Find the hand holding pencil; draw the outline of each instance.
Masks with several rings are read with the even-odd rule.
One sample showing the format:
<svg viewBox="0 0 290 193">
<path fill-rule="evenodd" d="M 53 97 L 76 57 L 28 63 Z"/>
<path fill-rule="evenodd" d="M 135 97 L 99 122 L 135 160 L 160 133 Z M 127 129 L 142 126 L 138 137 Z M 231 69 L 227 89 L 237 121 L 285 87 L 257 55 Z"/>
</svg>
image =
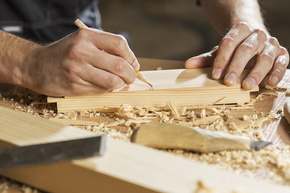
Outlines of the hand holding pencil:
<svg viewBox="0 0 290 193">
<path fill-rule="evenodd" d="M 153 89 L 153 85 L 149 83 L 147 79 L 137 70 L 136 71 L 136 77 L 140 80 L 144 82 L 150 86 L 151 88 L 152 89 Z M 83 22 L 78 19 L 76 19 L 74 23 L 76 23 L 74 24 L 80 28 L 87 28 L 87 27 Z"/>
<path fill-rule="evenodd" d="M 53 96 L 68 96 L 85 95 L 106 92 L 123 87 L 125 84 L 130 85 L 135 81 L 137 75 L 136 72 L 140 67 L 136 57 L 130 48 L 126 40 L 121 36 L 91 28 L 82 28 L 54 43 L 43 46 L 31 43 L 27 46 L 19 53 L 28 53 L 25 59 L 26 63 L 16 61 L 15 63 L 20 66 L 17 69 L 17 80 L 14 84 L 28 88 L 42 94 Z M 22 40 L 21 43 L 26 45 L 28 41 Z M 15 36 L 14 39 L 20 39 Z M 19 59 L 23 56 L 20 54 Z M 108 53 L 115 53 L 113 55 Z"/>
</svg>

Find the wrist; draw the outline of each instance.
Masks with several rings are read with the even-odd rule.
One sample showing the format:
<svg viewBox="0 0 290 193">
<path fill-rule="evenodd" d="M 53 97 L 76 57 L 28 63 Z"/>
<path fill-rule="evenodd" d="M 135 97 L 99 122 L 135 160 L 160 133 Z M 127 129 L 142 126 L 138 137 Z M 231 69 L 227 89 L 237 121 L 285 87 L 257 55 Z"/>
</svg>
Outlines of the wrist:
<svg viewBox="0 0 290 193">
<path fill-rule="evenodd" d="M 28 88 L 32 90 L 33 90 L 41 84 L 41 80 L 40 73 L 39 75 L 41 65 L 38 64 L 41 62 L 40 57 L 40 53 L 44 46 L 30 42 L 29 49 L 25 51 L 22 61 L 18 68 L 15 72 L 14 76 L 15 80 L 14 84 L 17 85 Z"/>
<path fill-rule="evenodd" d="M 37 54 L 36 53 L 41 46 L 37 44 L 24 39 L 18 37 L 11 34 L 0 31 L 0 38 L 1 42 L 0 47 L 0 82 L 17 85 L 19 86 L 28 87 L 29 78 L 28 73 L 29 75 L 29 69 L 35 62 Z"/>
</svg>

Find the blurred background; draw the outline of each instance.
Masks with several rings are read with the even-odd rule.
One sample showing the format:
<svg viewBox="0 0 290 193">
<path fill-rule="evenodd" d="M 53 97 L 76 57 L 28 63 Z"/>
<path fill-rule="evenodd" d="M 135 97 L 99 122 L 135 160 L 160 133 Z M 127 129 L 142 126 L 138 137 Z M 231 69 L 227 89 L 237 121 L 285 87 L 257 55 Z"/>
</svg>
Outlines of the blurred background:
<svg viewBox="0 0 290 193">
<path fill-rule="evenodd" d="M 194 0 L 104 0 L 100 0 L 100 9 L 102 17 L 102 26 L 105 31 L 116 33 L 121 33 L 129 36 L 130 45 L 137 57 L 177 60 L 185 60 L 192 56 L 206 52 L 219 43 L 221 36 L 216 32 L 208 21 L 201 7 L 197 7 Z M 290 0 L 260 0 L 261 9 L 268 28 L 271 34 L 279 39 L 280 43 L 289 50 L 290 46 Z"/>
</svg>

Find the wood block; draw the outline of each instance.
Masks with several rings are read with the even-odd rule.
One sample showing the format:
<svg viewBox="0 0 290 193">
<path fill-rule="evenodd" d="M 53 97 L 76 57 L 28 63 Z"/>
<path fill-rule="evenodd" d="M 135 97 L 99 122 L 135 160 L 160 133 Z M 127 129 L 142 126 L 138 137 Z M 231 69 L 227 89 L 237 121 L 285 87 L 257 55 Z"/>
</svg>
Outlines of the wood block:
<svg viewBox="0 0 290 193">
<path fill-rule="evenodd" d="M 223 81 L 219 81 L 211 79 L 211 68 L 202 68 L 198 69 L 187 70 L 183 69 L 168 70 L 154 71 L 142 71 L 142 73 L 154 87 L 152 91 L 149 86 L 137 79 L 133 84 L 114 91 L 113 92 L 96 94 L 92 95 L 71 97 L 57 98 L 49 97 L 47 102 L 52 103 L 56 102 L 58 107 L 58 112 L 94 109 L 96 110 L 104 107 L 119 107 L 123 104 L 128 104 L 136 106 L 165 106 L 167 101 L 173 102 L 177 105 L 200 105 L 223 104 L 243 104 L 250 101 L 250 91 L 246 90 L 242 89 L 240 84 L 233 86 L 228 86 L 224 85 Z M 257 92 L 258 88 L 251 90 Z M 244 75 L 249 72 L 245 71 Z"/>
</svg>

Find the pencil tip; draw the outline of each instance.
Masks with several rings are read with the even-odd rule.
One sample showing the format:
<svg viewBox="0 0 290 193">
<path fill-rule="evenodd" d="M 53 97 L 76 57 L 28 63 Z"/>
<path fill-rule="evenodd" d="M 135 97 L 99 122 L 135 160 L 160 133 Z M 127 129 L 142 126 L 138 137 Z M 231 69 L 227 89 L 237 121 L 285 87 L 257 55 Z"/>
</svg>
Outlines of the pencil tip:
<svg viewBox="0 0 290 193">
<path fill-rule="evenodd" d="M 148 83 L 151 88 L 152 91 L 153 89 L 153 85 L 149 83 Z"/>
</svg>

